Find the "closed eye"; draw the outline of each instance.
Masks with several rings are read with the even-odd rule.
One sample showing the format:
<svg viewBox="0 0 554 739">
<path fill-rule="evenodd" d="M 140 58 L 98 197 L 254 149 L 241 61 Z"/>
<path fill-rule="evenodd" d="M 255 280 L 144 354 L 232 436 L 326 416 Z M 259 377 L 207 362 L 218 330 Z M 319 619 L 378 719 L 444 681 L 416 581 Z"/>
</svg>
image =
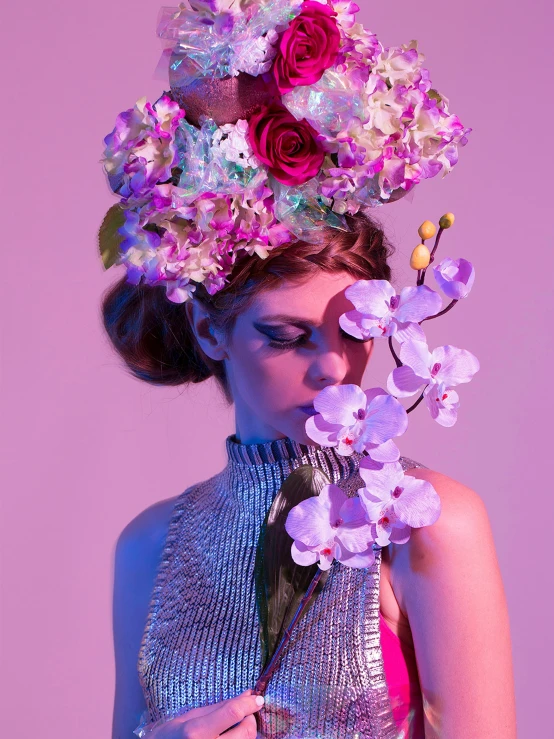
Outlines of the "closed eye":
<svg viewBox="0 0 554 739">
<path fill-rule="evenodd" d="M 292 340 L 280 340 L 274 337 L 268 342 L 268 346 L 276 348 L 292 348 L 304 345 L 306 342 L 307 334 L 303 334 Z M 343 337 L 356 343 L 366 343 L 373 339 L 360 339 L 350 335 L 341 328 L 340 327 L 340 332 Z"/>
</svg>

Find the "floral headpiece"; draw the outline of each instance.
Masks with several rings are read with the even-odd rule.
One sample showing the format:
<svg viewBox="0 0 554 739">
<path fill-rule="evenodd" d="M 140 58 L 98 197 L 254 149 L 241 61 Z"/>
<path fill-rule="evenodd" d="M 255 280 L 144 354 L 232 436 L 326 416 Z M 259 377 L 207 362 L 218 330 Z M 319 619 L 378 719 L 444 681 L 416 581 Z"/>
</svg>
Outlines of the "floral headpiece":
<svg viewBox="0 0 554 739">
<path fill-rule="evenodd" d="M 398 199 L 423 179 L 451 172 L 469 132 L 448 109 L 448 98 L 433 89 L 415 40 L 400 47 L 383 47 L 375 35 L 356 22 L 357 5 L 349 0 L 188 0 L 177 8 L 161 8 L 157 32 L 167 46 L 162 57 L 168 68 L 170 90 L 152 104 L 144 98 L 118 116 L 114 130 L 105 137 L 104 167 L 112 190 L 121 198 L 108 212 L 100 230 L 100 248 L 105 268 L 124 263 L 130 284 L 165 285 L 168 299 L 179 304 L 189 299 L 200 282 L 212 295 L 224 287 L 240 252 L 265 259 L 272 248 L 300 239 L 314 242 L 322 224 L 349 231 L 344 215 Z"/>
</svg>

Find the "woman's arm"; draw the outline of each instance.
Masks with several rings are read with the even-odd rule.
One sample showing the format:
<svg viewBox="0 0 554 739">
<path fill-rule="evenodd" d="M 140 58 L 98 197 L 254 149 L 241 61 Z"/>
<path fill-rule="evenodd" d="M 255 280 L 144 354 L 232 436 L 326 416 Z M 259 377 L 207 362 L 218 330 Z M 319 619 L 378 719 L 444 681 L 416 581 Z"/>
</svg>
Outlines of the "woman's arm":
<svg viewBox="0 0 554 739">
<path fill-rule="evenodd" d="M 487 512 L 484 503 L 474 491 L 438 472 L 417 468 L 407 473 L 432 483 L 441 499 L 441 515 L 433 525 L 413 530 L 407 544 L 394 546 L 391 552 L 391 583 L 402 611 L 410 622 L 424 702 L 426 738 L 432 739 L 516 739 L 516 715 L 509 619 L 504 589 Z"/>
<path fill-rule="evenodd" d="M 116 678 L 112 730 L 112 739 L 133 739 L 135 729 L 146 706 L 137 671 L 137 661 L 157 571 L 162 554 L 171 514 L 176 498 L 171 498 L 154 504 L 141 513 L 127 525 L 120 535 L 116 545 L 114 561 L 113 616 L 113 630 Z"/>
</svg>

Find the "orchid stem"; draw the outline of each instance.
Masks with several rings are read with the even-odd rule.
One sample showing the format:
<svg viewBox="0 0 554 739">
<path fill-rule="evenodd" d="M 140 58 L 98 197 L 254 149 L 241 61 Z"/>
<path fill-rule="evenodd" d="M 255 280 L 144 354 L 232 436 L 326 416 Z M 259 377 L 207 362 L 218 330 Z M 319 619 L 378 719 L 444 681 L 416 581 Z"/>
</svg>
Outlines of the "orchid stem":
<svg viewBox="0 0 554 739">
<path fill-rule="evenodd" d="M 394 359 L 396 363 L 397 367 L 401 367 L 402 363 L 395 351 L 393 345 L 392 336 L 389 336 L 389 337 L 388 341 L 390 350 Z"/>
<path fill-rule="evenodd" d="M 420 326 L 424 321 L 433 319 L 443 315 L 453 308 L 454 306 L 458 301 L 458 299 L 453 299 L 448 305 L 448 306 L 441 311 L 436 314 L 423 319 L 419 323 Z"/>
<path fill-rule="evenodd" d="M 252 693 L 254 695 L 261 695 L 265 690 L 278 664 L 279 658 L 284 647 L 290 638 L 291 632 L 297 622 L 305 609 L 318 583 L 323 572 L 318 566 L 317 571 L 314 576 L 293 617 L 270 661 L 258 679 Z"/>
<path fill-rule="evenodd" d="M 445 230 L 441 227 L 439 227 L 433 248 L 430 254 L 429 266 L 433 263 L 436 250 L 437 250 L 442 233 Z M 423 285 L 427 268 L 420 270 L 419 269 L 418 274 L 417 285 Z"/>
<path fill-rule="evenodd" d="M 417 400 L 411 407 L 406 410 L 406 413 L 409 413 L 413 411 L 420 404 L 424 397 L 424 393 L 423 391 Z"/>
</svg>

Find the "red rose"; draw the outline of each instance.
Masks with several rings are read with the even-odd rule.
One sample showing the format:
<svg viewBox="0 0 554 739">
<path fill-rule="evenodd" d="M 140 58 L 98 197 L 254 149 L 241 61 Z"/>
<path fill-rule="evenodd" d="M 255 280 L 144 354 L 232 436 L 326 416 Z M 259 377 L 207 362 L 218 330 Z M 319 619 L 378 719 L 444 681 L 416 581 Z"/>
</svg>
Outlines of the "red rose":
<svg viewBox="0 0 554 739">
<path fill-rule="evenodd" d="M 308 0 L 302 4 L 302 11 L 291 23 L 280 39 L 279 50 L 273 66 L 274 75 L 280 91 L 283 94 L 300 85 L 311 85 L 318 81 L 326 70 L 334 64 L 340 44 L 340 33 L 335 20 L 336 13 L 326 6 L 312 0 Z"/>
<path fill-rule="evenodd" d="M 325 155 L 324 151 L 316 139 L 317 133 L 305 119 L 299 121 L 285 108 L 281 104 L 273 103 L 251 116 L 249 123 L 249 139 L 254 153 L 261 163 L 266 165 L 274 178 L 283 184 L 293 186 L 300 185 L 317 175 L 322 165 Z"/>
</svg>

